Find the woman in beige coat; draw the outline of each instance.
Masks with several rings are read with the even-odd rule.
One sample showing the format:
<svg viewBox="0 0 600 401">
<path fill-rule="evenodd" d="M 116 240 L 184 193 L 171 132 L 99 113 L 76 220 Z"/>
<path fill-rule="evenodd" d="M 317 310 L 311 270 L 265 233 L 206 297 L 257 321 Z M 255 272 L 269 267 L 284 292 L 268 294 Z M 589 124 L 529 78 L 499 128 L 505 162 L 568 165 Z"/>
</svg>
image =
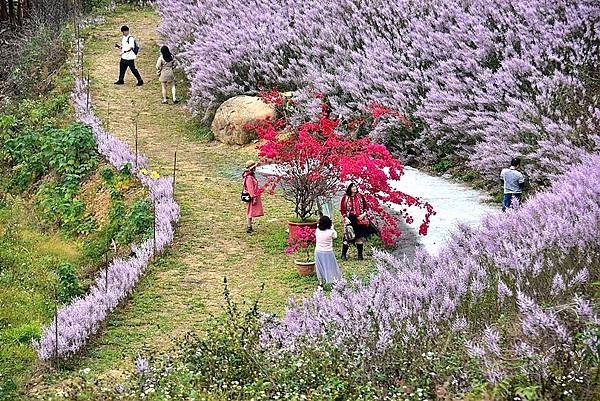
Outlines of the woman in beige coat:
<svg viewBox="0 0 600 401">
<path fill-rule="evenodd" d="M 175 78 L 173 70 L 175 66 L 175 61 L 169 49 L 166 45 L 163 45 L 160 50 L 161 54 L 158 59 L 156 66 L 157 74 L 162 85 L 162 95 L 163 97 L 162 104 L 168 104 L 167 95 L 167 84 L 169 84 L 170 82 L 173 101 L 174 105 L 180 102 L 176 98 Z"/>
</svg>

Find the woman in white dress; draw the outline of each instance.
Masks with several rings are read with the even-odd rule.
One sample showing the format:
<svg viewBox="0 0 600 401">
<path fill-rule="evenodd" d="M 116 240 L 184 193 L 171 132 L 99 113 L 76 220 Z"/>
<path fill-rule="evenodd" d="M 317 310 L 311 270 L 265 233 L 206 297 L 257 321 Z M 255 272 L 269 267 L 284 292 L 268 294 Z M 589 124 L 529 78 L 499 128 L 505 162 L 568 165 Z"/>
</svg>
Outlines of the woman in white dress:
<svg viewBox="0 0 600 401">
<path fill-rule="evenodd" d="M 166 45 L 163 45 L 160 50 L 161 53 L 157 61 L 156 66 L 157 74 L 162 85 L 162 95 L 163 97 L 162 104 L 168 104 L 167 93 L 167 84 L 171 84 L 171 88 L 173 103 L 175 104 L 179 103 L 176 97 L 175 75 L 173 71 L 175 67 L 175 61 L 169 49 Z"/>
</svg>

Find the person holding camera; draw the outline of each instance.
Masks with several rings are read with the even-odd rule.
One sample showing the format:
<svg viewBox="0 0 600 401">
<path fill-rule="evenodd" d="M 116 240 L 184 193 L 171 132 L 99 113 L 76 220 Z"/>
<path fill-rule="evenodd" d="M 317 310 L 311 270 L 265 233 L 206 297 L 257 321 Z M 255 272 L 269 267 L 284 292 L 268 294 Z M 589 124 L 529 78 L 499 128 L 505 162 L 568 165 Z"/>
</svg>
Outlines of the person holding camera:
<svg viewBox="0 0 600 401">
<path fill-rule="evenodd" d="M 255 175 L 255 170 L 258 164 L 252 160 L 246 162 L 244 174 L 243 175 L 243 185 L 242 200 L 247 203 L 247 208 L 246 212 L 247 220 L 247 233 L 253 233 L 253 218 L 264 216 L 264 213 L 261 196 L 263 191 L 259 187 L 258 181 Z"/>
<path fill-rule="evenodd" d="M 114 83 L 117 85 L 124 85 L 124 79 L 127 68 L 129 68 L 137 80 L 137 86 L 142 86 L 144 82 L 139 72 L 135 66 L 135 60 L 139 51 L 139 46 L 135 38 L 130 35 L 129 28 L 125 25 L 121 27 L 122 36 L 122 40 L 121 44 L 115 44 L 115 47 L 120 49 L 121 53 L 119 76 L 118 80 Z"/>
<path fill-rule="evenodd" d="M 324 215 L 320 217 L 315 234 L 315 259 L 316 271 L 320 286 L 325 284 L 329 284 L 341 279 L 341 272 L 334 253 L 333 246 L 333 240 L 337 238 L 337 233 L 329 216 Z"/>
</svg>

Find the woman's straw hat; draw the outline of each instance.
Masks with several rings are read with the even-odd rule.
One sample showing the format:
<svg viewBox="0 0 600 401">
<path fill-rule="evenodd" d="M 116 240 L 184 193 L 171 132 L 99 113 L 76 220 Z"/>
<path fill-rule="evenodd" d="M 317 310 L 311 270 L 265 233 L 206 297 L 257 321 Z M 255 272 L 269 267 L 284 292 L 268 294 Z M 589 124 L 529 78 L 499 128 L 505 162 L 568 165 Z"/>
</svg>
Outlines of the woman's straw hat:
<svg viewBox="0 0 600 401">
<path fill-rule="evenodd" d="M 253 160 L 248 160 L 245 165 L 246 169 L 246 170 L 250 170 L 255 168 L 257 165 L 257 163 Z"/>
</svg>

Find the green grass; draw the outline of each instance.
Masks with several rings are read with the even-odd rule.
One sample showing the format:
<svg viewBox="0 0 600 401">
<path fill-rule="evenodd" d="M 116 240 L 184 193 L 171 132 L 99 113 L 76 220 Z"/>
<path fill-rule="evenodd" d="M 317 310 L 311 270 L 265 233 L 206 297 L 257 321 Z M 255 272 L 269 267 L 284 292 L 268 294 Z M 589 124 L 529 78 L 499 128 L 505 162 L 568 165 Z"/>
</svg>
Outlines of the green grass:
<svg viewBox="0 0 600 401">
<path fill-rule="evenodd" d="M 192 122 L 189 131 L 190 132 L 189 137 L 193 140 L 203 142 L 209 142 L 214 140 L 214 135 L 210 127 L 206 125 L 201 124 L 197 122 Z"/>
<path fill-rule="evenodd" d="M 153 75 L 158 49 L 155 27 L 159 20 L 152 10 L 123 7 L 107 16 L 106 23 L 86 30 L 86 63 L 90 70 L 94 108 L 97 114 L 106 124 L 108 117 L 106 104 L 111 103 L 110 127 L 114 128 L 117 120 L 121 129 L 113 132 L 132 147 L 131 99 L 135 99 L 135 110 L 139 111 L 139 151 L 149 157 L 149 166 L 163 174 L 171 174 L 173 150 L 178 150 L 176 198 L 181 208 L 181 217 L 172 249 L 148 268 L 131 297 L 109 317 L 98 334 L 80 355 L 60 371 L 46 374 L 40 379 L 41 387 L 32 389 L 30 394 L 45 394 L 48 386 L 59 387 L 77 375 L 78 370 L 89 368 L 93 377 L 118 377 L 131 367 L 138 352 L 149 354 L 167 351 L 189 331 L 205 331 L 209 316 L 222 314 L 223 301 L 223 279 L 227 277 L 232 297 L 243 303 L 260 296 L 262 310 L 282 314 L 290 297 L 298 298 L 310 295 L 317 286 L 316 277 L 299 277 L 293 261 L 296 255 L 286 255 L 287 219 L 293 215 L 293 206 L 277 195 L 263 197 L 266 215 L 255 223 L 255 232 L 249 235 L 245 232 L 244 204 L 239 201 L 243 165 L 246 160 L 257 157 L 255 146 L 237 147 L 208 142 L 210 130 L 188 114 L 183 105 L 160 105 L 160 85 Z M 119 37 L 118 27 L 125 23 L 130 26 L 134 35 L 142 41 L 142 52 L 136 64 L 145 80 L 145 86 L 135 88 L 131 76 L 126 77 L 124 86 L 113 86 L 118 65 L 118 56 L 109 46 Z M 345 275 L 357 274 L 363 277 L 373 270 L 373 263 L 368 260 L 363 263 L 352 261 L 340 263 Z M 178 98 L 187 99 L 187 84 L 184 79 L 178 79 Z"/>
<path fill-rule="evenodd" d="M 0 399 L 16 398 L 37 359 L 37 355 L 31 343 L 33 338 L 39 338 L 42 326 L 50 322 L 54 313 L 54 296 L 57 279 L 56 268 L 63 262 L 76 263 L 80 255 L 79 246 L 74 240 L 66 240 L 58 234 L 50 234 L 42 232 L 34 215 L 27 211 L 32 207 L 27 202 L 16 198 L 9 201 L 7 205 L 0 210 Z"/>
</svg>

